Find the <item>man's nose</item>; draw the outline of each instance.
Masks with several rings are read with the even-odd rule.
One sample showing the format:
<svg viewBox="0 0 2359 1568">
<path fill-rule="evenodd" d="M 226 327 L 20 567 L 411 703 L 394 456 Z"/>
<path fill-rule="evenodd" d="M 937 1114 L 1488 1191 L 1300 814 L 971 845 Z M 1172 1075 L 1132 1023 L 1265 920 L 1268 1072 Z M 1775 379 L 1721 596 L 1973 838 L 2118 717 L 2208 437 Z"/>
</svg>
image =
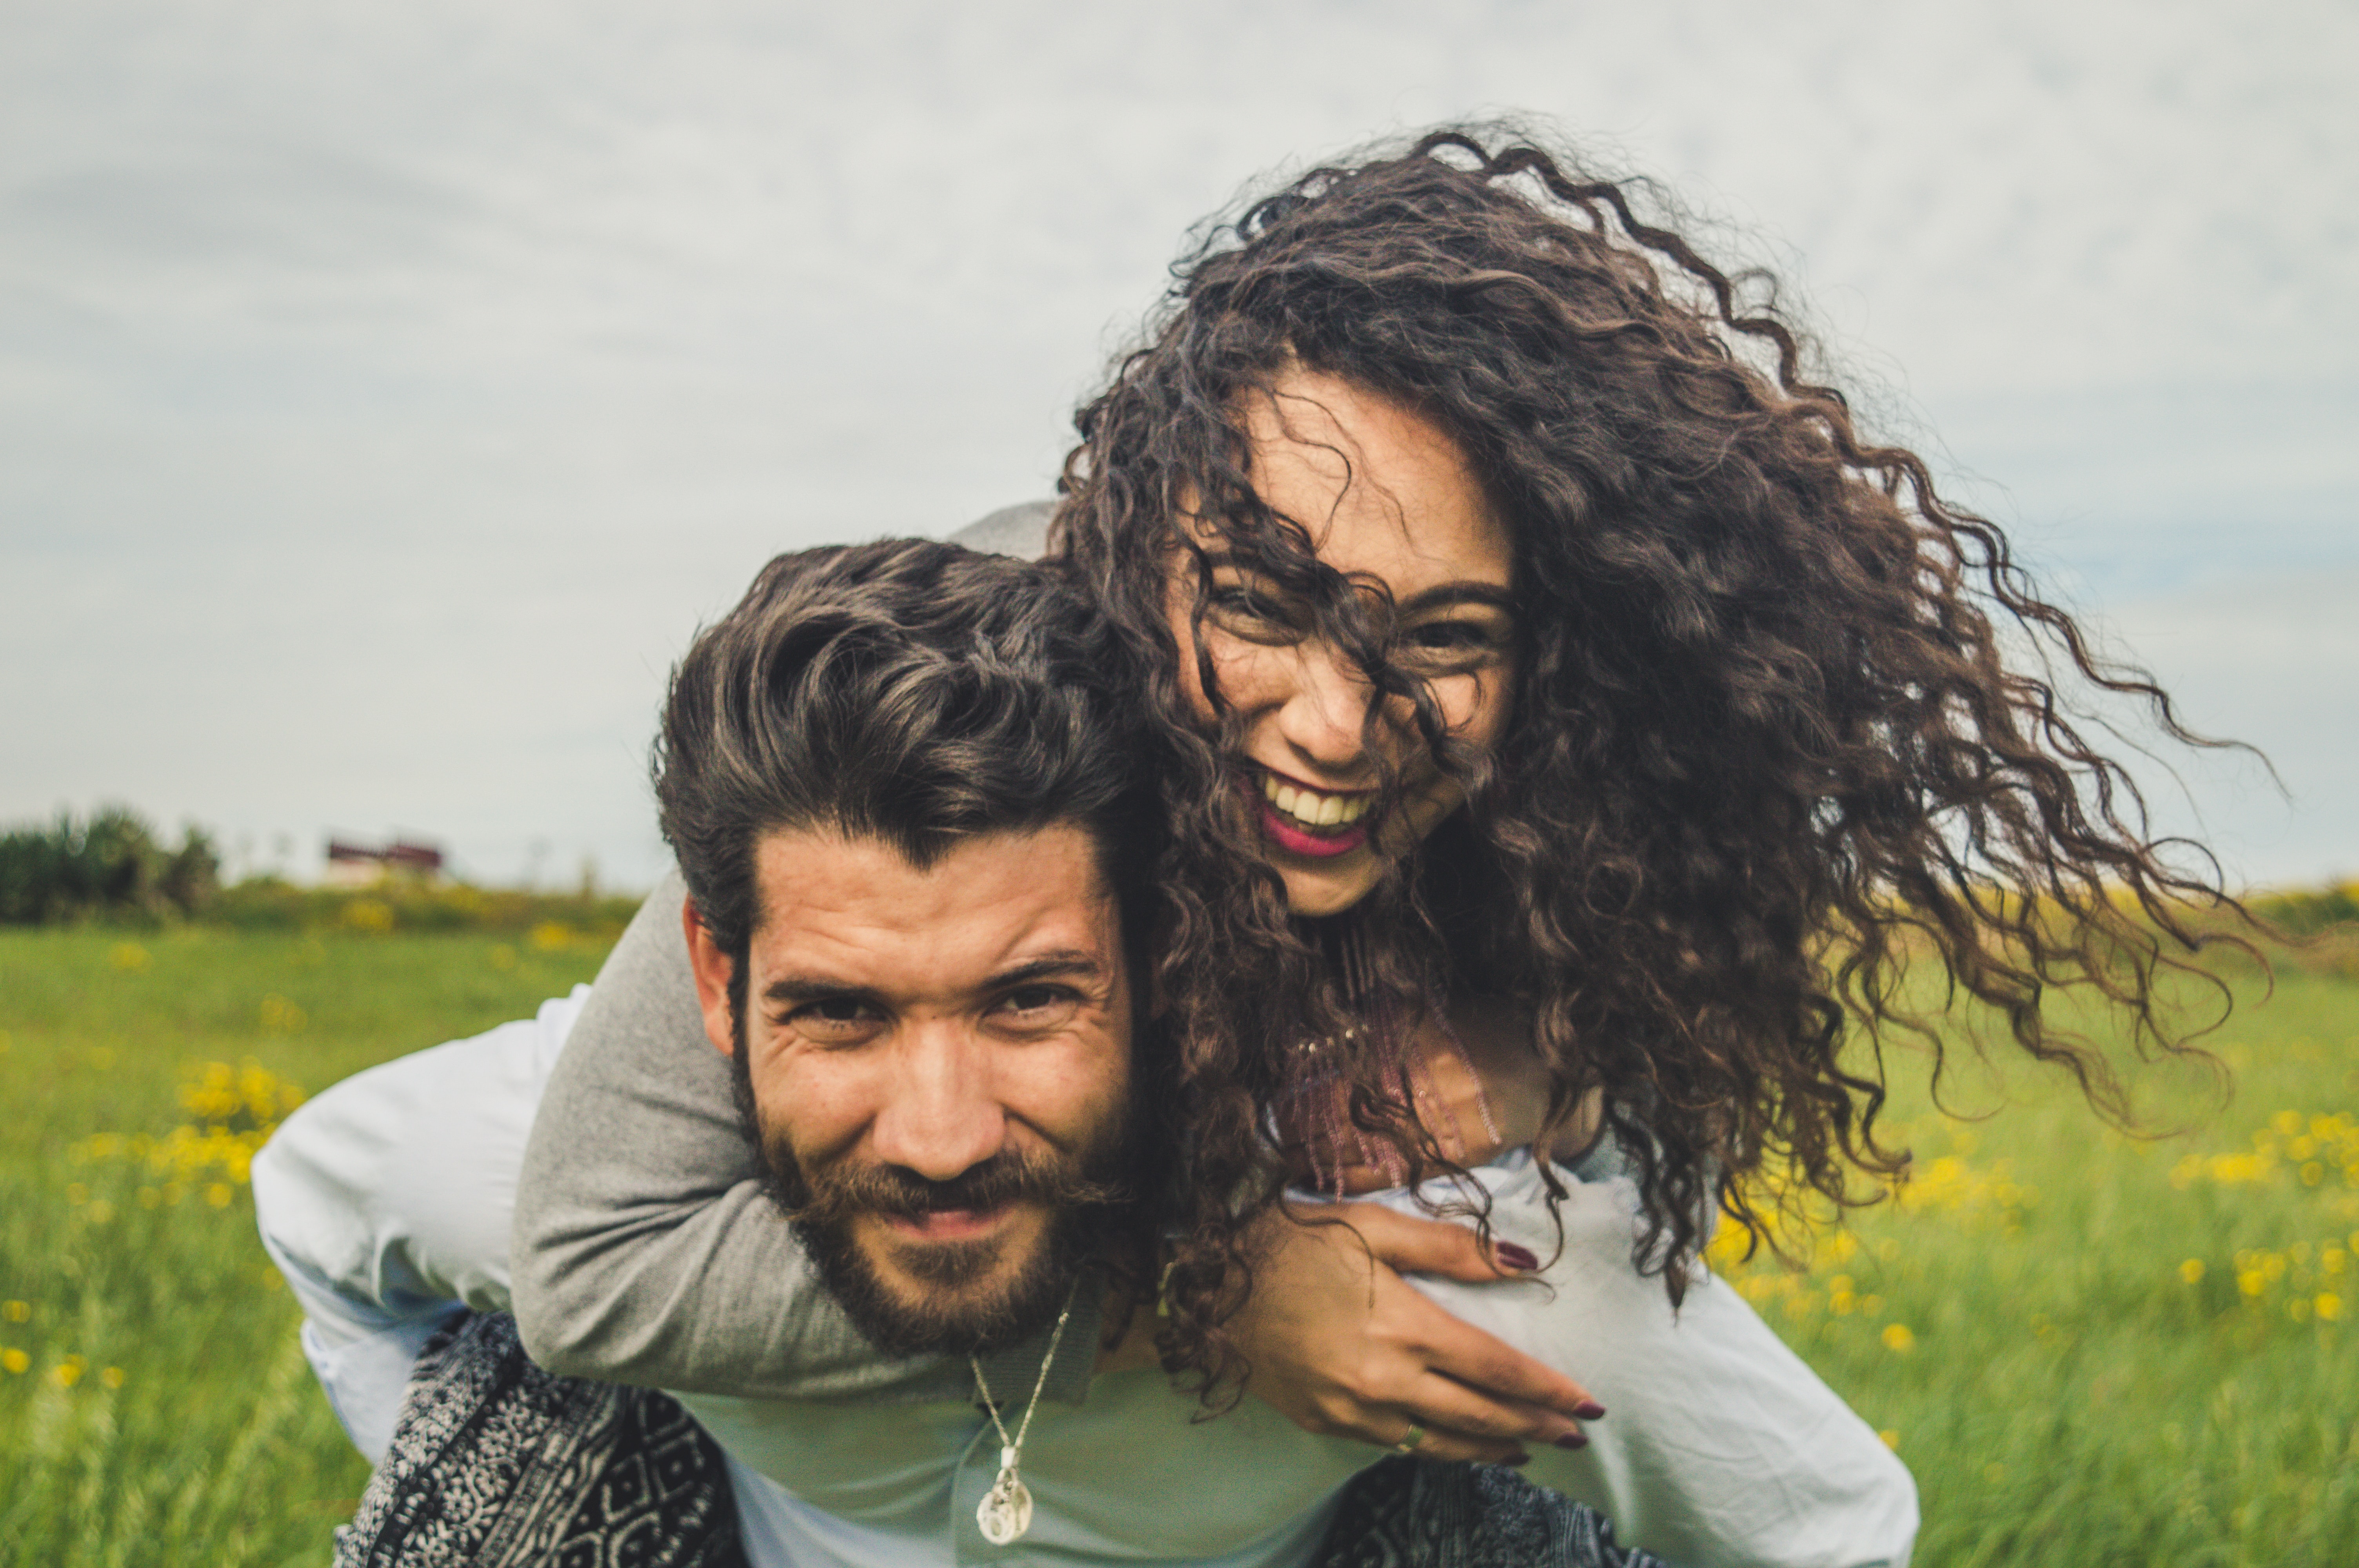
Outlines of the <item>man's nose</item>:
<svg viewBox="0 0 2359 1568">
<path fill-rule="evenodd" d="M 1002 1151 L 1006 1136 L 1006 1113 L 992 1087 L 982 1044 L 963 1022 L 945 1021 L 911 1028 L 901 1044 L 887 1098 L 875 1119 L 871 1135 L 873 1157 L 885 1163 L 904 1167 L 930 1181 L 948 1182 Z"/>
<path fill-rule="evenodd" d="M 1277 728 L 1285 742 L 1305 761 L 1331 773 L 1346 773 L 1360 767 L 1366 749 L 1365 726 L 1374 688 L 1353 664 L 1324 638 L 1311 637 L 1298 645 L 1293 687 L 1279 709 Z"/>
</svg>

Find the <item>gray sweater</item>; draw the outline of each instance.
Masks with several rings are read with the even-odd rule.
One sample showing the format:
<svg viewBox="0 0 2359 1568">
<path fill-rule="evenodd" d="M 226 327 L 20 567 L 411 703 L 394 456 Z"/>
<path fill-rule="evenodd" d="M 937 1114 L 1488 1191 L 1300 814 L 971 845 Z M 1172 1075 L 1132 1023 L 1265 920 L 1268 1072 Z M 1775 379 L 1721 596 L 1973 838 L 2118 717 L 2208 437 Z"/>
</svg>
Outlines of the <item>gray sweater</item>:
<svg viewBox="0 0 2359 1568">
<path fill-rule="evenodd" d="M 675 871 L 648 897 L 603 968 L 547 1087 L 525 1155 L 509 1249 L 515 1314 L 526 1348 L 540 1366 L 561 1374 L 685 1391 L 782 1399 L 858 1397 L 914 1401 L 967 1398 L 973 1383 L 963 1360 L 939 1356 L 886 1358 L 864 1339 L 821 1285 L 767 1194 L 734 1105 L 729 1065 L 705 1036 L 679 920 L 685 888 Z M 997 511 L 952 536 L 976 550 L 1038 557 L 1052 504 L 1043 501 Z M 1082 1289 L 1045 1397 L 1078 1401 L 1094 1362 L 1101 1292 Z M 1045 1336 L 1006 1351 L 985 1369 L 995 1388 L 1030 1380 L 1045 1351 Z"/>
</svg>

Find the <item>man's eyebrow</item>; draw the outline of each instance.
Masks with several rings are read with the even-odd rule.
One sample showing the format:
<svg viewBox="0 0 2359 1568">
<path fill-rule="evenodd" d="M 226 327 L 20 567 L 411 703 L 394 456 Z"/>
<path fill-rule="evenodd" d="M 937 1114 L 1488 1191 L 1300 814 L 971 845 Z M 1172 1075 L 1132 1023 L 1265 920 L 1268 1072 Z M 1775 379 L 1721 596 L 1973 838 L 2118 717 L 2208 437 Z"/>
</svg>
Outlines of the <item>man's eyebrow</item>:
<svg viewBox="0 0 2359 1568">
<path fill-rule="evenodd" d="M 1082 949 L 1064 949 L 1044 954 L 993 975 L 986 983 L 987 989 L 1006 989 L 1057 978 L 1104 979 L 1107 968 L 1096 954 Z"/>
<path fill-rule="evenodd" d="M 1060 949 L 1038 956 L 990 976 L 984 983 L 984 989 L 1002 990 L 1059 978 L 1103 980 L 1107 968 L 1098 956 L 1085 949 Z M 881 1002 L 883 997 L 875 988 L 818 974 L 790 974 L 773 979 L 764 989 L 763 1000 L 773 1004 L 805 1004 L 824 1000 L 845 1000 Z"/>
<path fill-rule="evenodd" d="M 821 975 L 789 975 L 773 979 L 763 991 L 764 1000 L 775 1003 L 805 1003 L 821 1000 L 843 999 L 875 1000 L 878 995 L 872 988 Z"/>
</svg>

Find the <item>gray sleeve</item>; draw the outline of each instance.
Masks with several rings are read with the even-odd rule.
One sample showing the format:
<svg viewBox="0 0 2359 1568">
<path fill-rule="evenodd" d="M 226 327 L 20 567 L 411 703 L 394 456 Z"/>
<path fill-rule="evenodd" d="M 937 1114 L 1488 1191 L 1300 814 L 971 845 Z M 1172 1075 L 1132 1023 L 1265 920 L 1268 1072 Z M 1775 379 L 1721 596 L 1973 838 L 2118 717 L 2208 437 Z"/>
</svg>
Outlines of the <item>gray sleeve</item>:
<svg viewBox="0 0 2359 1568">
<path fill-rule="evenodd" d="M 510 1244 L 514 1309 L 526 1348 L 537 1363 L 557 1373 L 690 1391 L 787 1399 L 875 1392 L 938 1374 L 934 1358 L 888 1362 L 863 1340 L 821 1285 L 764 1188 L 735 1109 L 728 1062 L 705 1037 L 679 919 L 685 892 L 676 871 L 647 899 L 603 968 L 552 1074 L 527 1144 Z"/>
<path fill-rule="evenodd" d="M 823 1289 L 766 1191 L 736 1112 L 728 1063 L 705 1037 L 679 921 L 685 889 L 675 871 L 647 901 L 602 969 L 549 1083 L 527 1147 L 510 1244 L 514 1309 L 526 1349 L 539 1365 L 561 1374 L 696 1392 L 790 1399 L 934 1393 L 961 1384 L 964 1367 L 937 1357 L 888 1361 L 868 1346 Z M 970 548 L 1036 557 L 1042 551 L 1052 502 L 1035 502 L 996 511 L 952 536 Z"/>
<path fill-rule="evenodd" d="M 1034 501 L 1000 509 L 951 535 L 950 541 L 979 552 L 1012 556 L 1035 561 L 1046 553 L 1046 533 L 1056 504 L 1050 501 Z"/>
</svg>

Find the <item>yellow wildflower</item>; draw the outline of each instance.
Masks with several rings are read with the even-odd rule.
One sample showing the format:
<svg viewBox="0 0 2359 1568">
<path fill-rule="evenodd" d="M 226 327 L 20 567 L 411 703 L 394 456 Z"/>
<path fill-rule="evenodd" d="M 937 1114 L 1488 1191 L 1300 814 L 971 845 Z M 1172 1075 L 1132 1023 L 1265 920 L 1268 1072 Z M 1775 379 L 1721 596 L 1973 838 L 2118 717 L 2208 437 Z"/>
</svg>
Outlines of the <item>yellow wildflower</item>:
<svg viewBox="0 0 2359 1568">
<path fill-rule="evenodd" d="M 265 996 L 258 1008 L 259 1022 L 264 1033 L 275 1034 L 289 1034 L 300 1032 L 308 1023 L 308 1015 L 301 1007 L 283 995 L 273 993 Z"/>
<path fill-rule="evenodd" d="M 1911 1351 L 1915 1344 L 1915 1336 L 1912 1331 L 1904 1324 L 1895 1323 L 1886 1325 L 1880 1336 L 1883 1344 L 1894 1352 L 1906 1353 Z"/>
<path fill-rule="evenodd" d="M 341 914 L 341 922 L 348 929 L 366 935 L 380 935 L 391 932 L 396 923 L 395 912 L 390 905 L 375 898 L 364 897 L 355 899 L 346 905 Z"/>
<path fill-rule="evenodd" d="M 2191 1285 L 2199 1283 L 2205 1275 L 2205 1264 L 2201 1259 L 2188 1258 L 2179 1267 L 2179 1275 L 2185 1283 Z"/>
</svg>

